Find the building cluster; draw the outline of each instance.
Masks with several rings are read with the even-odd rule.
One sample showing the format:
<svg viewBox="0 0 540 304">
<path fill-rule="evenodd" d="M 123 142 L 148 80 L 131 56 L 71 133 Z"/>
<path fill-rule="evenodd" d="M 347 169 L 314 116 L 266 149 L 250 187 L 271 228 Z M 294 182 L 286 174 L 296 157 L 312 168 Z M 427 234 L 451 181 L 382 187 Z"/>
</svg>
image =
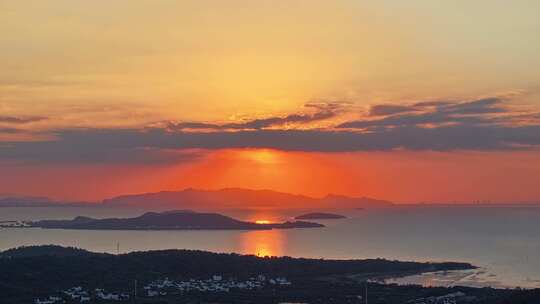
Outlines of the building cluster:
<svg viewBox="0 0 540 304">
<path fill-rule="evenodd" d="M 130 298 L 129 294 L 125 293 L 119 293 L 121 294 L 115 293 L 109 293 L 102 289 L 95 289 L 95 297 L 100 300 L 117 301 L 126 301 Z"/>
<path fill-rule="evenodd" d="M 35 304 L 48 304 L 63 303 L 63 299 L 59 297 L 53 296 L 48 297 L 50 298 L 42 299 L 37 299 L 35 300 Z"/>
<path fill-rule="evenodd" d="M 95 289 L 94 292 L 90 292 L 79 286 L 62 291 L 58 296 L 50 296 L 45 299 L 36 299 L 34 303 L 37 304 L 55 304 L 64 303 L 67 299 L 71 302 L 90 303 L 92 299 L 111 301 L 126 301 L 130 299 L 129 295 L 125 293 L 113 293 L 107 292 L 102 289 Z"/>
<path fill-rule="evenodd" d="M 283 277 L 273 278 L 268 278 L 262 274 L 244 281 L 237 281 L 233 279 L 224 279 L 219 275 L 214 275 L 212 278 L 204 280 L 200 280 L 193 279 L 182 281 L 174 281 L 167 279 L 154 281 L 143 287 L 147 296 L 152 297 L 165 296 L 172 293 L 196 291 L 201 292 L 228 292 L 232 289 L 251 290 L 259 289 L 267 285 L 273 285 L 280 286 L 291 285 L 290 281 Z"/>
<path fill-rule="evenodd" d="M 232 279 L 224 279 L 219 275 L 214 275 L 212 278 L 204 280 L 200 279 L 192 279 L 180 281 L 175 281 L 167 279 L 154 281 L 144 286 L 145 293 L 140 296 L 151 297 L 157 297 L 193 291 L 204 292 L 228 292 L 233 289 L 248 290 L 256 290 L 268 285 L 282 286 L 291 285 L 290 281 L 283 277 L 271 278 L 261 275 L 243 281 L 239 281 Z M 115 293 L 107 292 L 103 289 L 96 289 L 93 291 L 88 291 L 79 286 L 62 291 L 56 296 L 50 296 L 44 299 L 35 299 L 34 304 L 58 304 L 67 302 L 90 303 L 94 300 L 107 301 L 128 301 L 131 295 L 124 293 Z"/>
<path fill-rule="evenodd" d="M 31 226 L 27 223 L 22 221 L 0 221 L 0 228 L 16 228 L 29 227 Z"/>
<path fill-rule="evenodd" d="M 421 298 L 413 301 L 409 303 L 413 304 L 452 304 L 472 302 L 477 298 L 473 296 L 468 296 L 464 293 L 459 291 L 445 295 L 436 297 Z"/>
</svg>

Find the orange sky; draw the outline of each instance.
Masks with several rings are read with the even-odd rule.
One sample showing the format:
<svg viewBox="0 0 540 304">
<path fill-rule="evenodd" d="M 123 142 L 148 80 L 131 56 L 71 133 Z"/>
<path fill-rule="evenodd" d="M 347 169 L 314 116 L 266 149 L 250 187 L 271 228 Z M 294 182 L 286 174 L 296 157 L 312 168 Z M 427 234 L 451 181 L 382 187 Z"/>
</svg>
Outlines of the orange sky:
<svg viewBox="0 0 540 304">
<path fill-rule="evenodd" d="M 0 176 L 1 192 L 14 192 L 44 195 L 66 199 L 98 200 L 120 194 L 149 192 L 165 190 L 178 190 L 190 187 L 205 189 L 216 189 L 228 187 L 240 187 L 256 189 L 269 189 L 321 197 L 329 193 L 368 196 L 400 202 L 470 202 L 474 200 L 491 200 L 495 202 L 537 202 L 540 194 L 537 182 L 540 178 L 540 154 L 536 152 L 435 152 L 327 153 L 286 152 L 266 149 L 241 149 L 235 150 L 206 151 L 197 161 L 172 165 L 155 166 L 123 165 L 33 166 L 24 168 L 8 167 Z"/>
<path fill-rule="evenodd" d="M 57 127 L 139 126 L 164 120 L 228 121 L 294 112 L 308 102 L 333 100 L 354 102 L 359 108 L 383 102 L 397 102 L 431 99 L 464 99 L 526 90 L 517 103 L 537 103 L 540 64 L 538 30 L 540 5 L 537 1 L 517 0 L 509 4 L 503 0 L 410 1 L 305 0 L 276 2 L 268 0 L 253 1 L 247 0 L 211 1 L 207 0 L 161 1 L 144 0 L 90 1 L 14 1 L 0 2 L 0 114 L 12 116 L 42 116 L 50 119 L 35 124 L 35 128 Z"/>
<path fill-rule="evenodd" d="M 300 0 L 296 1 L 246 0 L 213 1 L 207 0 L 164 1 L 144 0 L 94 1 L 59 0 L 52 2 L 33 0 L 0 2 L 0 192 L 51 196 L 63 199 L 94 201 L 121 194 L 190 188 L 213 189 L 236 187 L 277 190 L 319 196 L 331 193 L 368 196 L 400 202 L 469 202 L 475 200 L 523 202 L 540 201 L 540 108 L 540 1 L 520 0 L 391 1 L 379 0 Z"/>
</svg>

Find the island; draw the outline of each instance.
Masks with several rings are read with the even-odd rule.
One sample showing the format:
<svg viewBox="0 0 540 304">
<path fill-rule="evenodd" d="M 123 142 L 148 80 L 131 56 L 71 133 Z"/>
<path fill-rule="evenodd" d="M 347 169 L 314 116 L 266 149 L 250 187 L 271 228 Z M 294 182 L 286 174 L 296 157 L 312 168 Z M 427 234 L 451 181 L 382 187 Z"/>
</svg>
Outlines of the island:
<svg viewBox="0 0 540 304">
<path fill-rule="evenodd" d="M 154 212 L 149 212 L 137 217 L 129 218 L 115 218 L 97 219 L 83 216 L 79 216 L 71 220 L 44 220 L 24 223 L 24 227 L 31 227 L 47 229 L 69 229 L 92 230 L 257 230 L 280 229 L 307 228 L 319 228 L 325 226 L 321 224 L 303 221 L 289 221 L 282 223 L 256 223 L 238 220 L 227 216 L 215 213 L 200 213 L 187 210 L 178 210 L 180 211 Z"/>
<path fill-rule="evenodd" d="M 305 214 L 295 217 L 295 219 L 300 220 L 305 220 L 324 219 L 342 219 L 346 218 L 345 216 L 337 214 L 327 213 L 309 213 Z"/>
</svg>

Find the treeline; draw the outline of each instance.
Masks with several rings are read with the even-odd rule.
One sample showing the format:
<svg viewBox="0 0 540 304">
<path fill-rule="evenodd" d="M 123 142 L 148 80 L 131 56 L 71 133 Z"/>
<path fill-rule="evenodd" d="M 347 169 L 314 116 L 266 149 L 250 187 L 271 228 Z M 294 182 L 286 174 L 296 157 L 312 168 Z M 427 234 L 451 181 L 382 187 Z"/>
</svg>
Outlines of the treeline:
<svg viewBox="0 0 540 304">
<path fill-rule="evenodd" d="M 40 246 L 23 246 L 7 250 L 0 253 L 0 258 L 22 258 L 26 257 L 47 256 L 63 257 L 66 256 L 77 256 L 100 255 L 97 253 L 90 252 L 86 250 L 73 247 L 66 247 L 55 245 L 44 245 Z"/>
<path fill-rule="evenodd" d="M 171 250 L 140 252 L 118 255 L 92 253 L 80 249 L 55 246 L 37 246 L 35 247 L 24 247 L 0 253 L 0 292 L 13 295 L 22 293 L 37 294 L 45 294 L 51 291 L 80 285 L 90 288 L 103 288 L 121 291 L 131 290 L 135 280 L 141 283 L 160 278 L 170 277 L 175 279 L 190 278 L 207 278 L 215 274 L 241 279 L 262 274 L 274 277 L 281 276 L 294 279 L 295 278 L 350 274 L 368 274 L 379 275 L 387 273 L 405 273 L 444 270 L 465 269 L 474 268 L 468 263 L 425 263 L 392 261 L 381 259 L 355 260 L 331 260 L 282 257 L 258 257 L 249 255 L 225 254 L 188 250 Z"/>
<path fill-rule="evenodd" d="M 153 300 L 141 298 L 136 303 L 267 303 L 290 302 L 325 303 L 364 303 L 356 296 L 365 294 L 365 284 L 359 284 L 355 276 L 346 276 L 352 274 L 368 277 L 390 274 L 407 274 L 427 271 L 469 269 L 474 266 L 464 263 L 426 263 L 391 261 L 382 259 L 354 260 L 331 260 L 282 257 L 261 257 L 233 254 L 224 254 L 187 250 L 166 250 L 113 255 L 51 245 L 47 246 L 25 247 L 0 252 L 0 303 L 31 303 L 36 297 L 46 297 L 62 290 L 79 285 L 89 290 L 100 288 L 118 292 L 131 292 L 137 279 L 140 293 L 145 283 L 155 279 L 168 277 L 172 279 L 207 278 L 215 274 L 240 279 L 261 274 L 273 277 L 284 276 L 293 281 L 293 285 L 282 288 L 267 288 L 251 291 L 233 291 L 229 293 L 192 293 L 182 295 L 182 302 L 173 296 Z M 370 283 L 370 304 L 391 304 L 404 303 L 415 299 L 439 296 L 458 291 L 466 293 L 472 304 L 500 304 L 537 303 L 540 298 L 540 290 L 511 290 L 457 287 L 453 288 L 426 288 L 419 286 L 404 286 Z"/>
</svg>

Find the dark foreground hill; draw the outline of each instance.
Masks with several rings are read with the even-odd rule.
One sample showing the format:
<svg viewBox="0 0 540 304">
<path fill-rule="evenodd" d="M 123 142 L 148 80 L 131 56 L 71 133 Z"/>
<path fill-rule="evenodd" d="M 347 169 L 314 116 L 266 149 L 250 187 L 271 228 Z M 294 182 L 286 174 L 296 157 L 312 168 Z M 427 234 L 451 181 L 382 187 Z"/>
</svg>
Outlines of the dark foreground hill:
<svg viewBox="0 0 540 304">
<path fill-rule="evenodd" d="M 49 229 L 75 229 L 98 230 L 192 230 L 201 229 L 224 230 L 251 230 L 274 229 L 311 228 L 325 227 L 322 224 L 300 221 L 280 223 L 262 224 L 237 220 L 230 217 L 214 213 L 198 213 L 191 211 L 183 211 L 169 211 L 160 213 L 150 212 L 144 214 L 138 217 L 130 218 L 117 218 L 97 219 L 79 216 L 71 220 L 45 220 L 27 223 L 28 226 Z"/>
<path fill-rule="evenodd" d="M 66 297 L 65 290 L 78 286 L 89 291 L 92 298 L 100 290 L 126 294 L 131 298 L 124 303 L 254 303 L 270 304 L 284 302 L 319 303 L 365 303 L 362 298 L 365 293 L 366 279 L 410 274 L 441 270 L 453 270 L 472 269 L 472 265 L 465 263 L 425 263 L 392 261 L 380 259 L 356 260 L 330 260 L 281 257 L 264 257 L 185 250 L 170 250 L 139 252 L 117 255 L 90 252 L 79 249 L 54 246 L 21 247 L 0 253 L 0 304 L 30 303 L 39 298 L 47 298 L 52 295 Z M 486 288 L 453 287 L 453 288 L 387 285 L 373 282 L 369 284 L 369 303 L 377 304 L 420 303 L 439 303 L 437 299 L 456 297 L 458 303 L 481 304 L 491 304 L 538 303 L 539 290 L 505 290 Z M 198 291 L 175 293 L 169 288 L 161 289 L 167 292 L 152 298 L 148 297 L 144 288 L 151 282 L 162 282 L 166 278 L 171 282 L 215 282 L 207 279 L 217 276 L 226 280 L 242 281 L 263 276 L 267 278 L 285 277 L 291 284 L 283 286 L 271 285 L 253 289 L 235 289 L 228 291 Z M 95 303 L 117 303 L 97 299 Z"/>
<path fill-rule="evenodd" d="M 41 246 L 25 246 L 6 250 L 0 253 L 0 258 L 18 258 L 49 257 L 76 257 L 85 256 L 100 255 L 102 254 L 90 252 L 82 249 L 71 247 L 66 247 L 55 245 L 43 245 Z"/>
<path fill-rule="evenodd" d="M 351 274 L 378 275 L 408 273 L 417 273 L 430 271 L 474 268 L 468 263 L 425 263 L 392 261 L 380 259 L 362 260 L 326 260 L 283 257 L 259 257 L 247 255 L 210 253 L 211 252 L 183 250 L 172 250 L 139 252 L 117 255 L 93 253 L 78 249 L 53 246 L 38 246 L 36 247 L 24 247 L 0 253 L 0 291 L 5 298 L 34 297 L 76 286 L 83 286 L 87 288 L 105 288 L 111 290 L 131 290 L 134 279 L 141 283 L 164 278 L 207 278 L 217 274 L 224 277 L 245 278 L 261 275 L 272 277 L 286 277 L 292 279 L 298 279 Z"/>
</svg>

